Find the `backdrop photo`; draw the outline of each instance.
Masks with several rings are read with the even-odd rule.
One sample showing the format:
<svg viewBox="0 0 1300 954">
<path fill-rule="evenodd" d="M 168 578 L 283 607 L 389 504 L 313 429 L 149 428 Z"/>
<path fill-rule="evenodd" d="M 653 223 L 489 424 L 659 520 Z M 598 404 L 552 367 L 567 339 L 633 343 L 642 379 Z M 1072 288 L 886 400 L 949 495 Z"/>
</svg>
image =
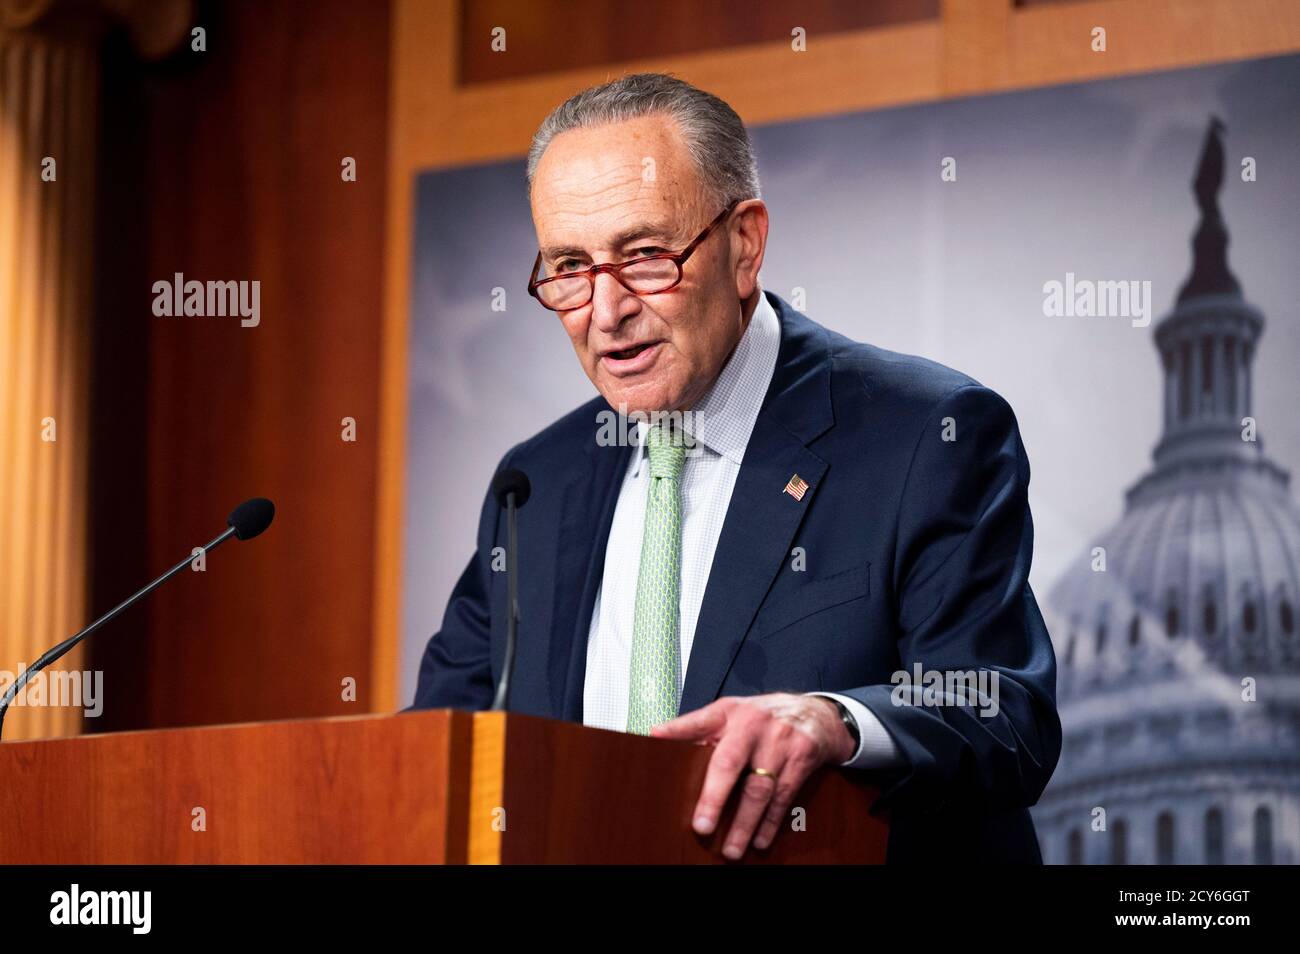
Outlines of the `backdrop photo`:
<svg viewBox="0 0 1300 954">
<path fill-rule="evenodd" d="M 1292 370 L 1300 345 L 1300 279 L 1292 261 L 1300 240 L 1300 201 L 1288 175 L 1300 160 L 1300 57 L 1292 56 L 755 127 L 753 133 L 772 228 L 761 283 L 818 321 L 848 337 L 950 364 L 1004 395 L 1016 413 L 1033 469 L 1030 496 L 1036 527 L 1032 584 L 1053 632 L 1065 745 L 1059 769 L 1034 814 L 1048 862 L 1292 863 L 1300 859 L 1300 656 L 1295 616 L 1300 590 L 1300 523 L 1288 478 L 1300 465 L 1300 384 Z M 415 178 L 402 604 L 402 700 L 411 700 L 421 653 L 471 552 L 481 499 L 502 453 L 593 395 L 559 323 L 524 291 L 536 249 L 521 160 L 427 172 Z"/>
</svg>

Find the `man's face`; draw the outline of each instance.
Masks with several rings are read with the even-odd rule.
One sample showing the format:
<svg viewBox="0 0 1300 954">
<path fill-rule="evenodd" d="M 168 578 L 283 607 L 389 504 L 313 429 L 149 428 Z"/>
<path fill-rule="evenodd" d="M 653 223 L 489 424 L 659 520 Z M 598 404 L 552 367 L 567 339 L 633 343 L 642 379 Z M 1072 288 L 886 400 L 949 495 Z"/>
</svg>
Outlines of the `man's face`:
<svg viewBox="0 0 1300 954">
<path fill-rule="evenodd" d="M 651 116 L 598 127 L 565 131 L 551 141 L 536 169 L 531 196 L 533 218 L 543 258 L 542 272 L 547 275 L 651 254 L 682 251 L 722 209 L 705 206 L 701 184 L 673 119 Z M 737 261 L 744 257 L 741 242 L 733 249 L 733 218 L 715 228 L 684 265 L 682 283 L 665 292 L 638 297 L 604 272 L 596 277 L 592 301 L 580 308 L 558 312 L 586 374 L 612 407 L 627 413 L 688 409 L 702 397 L 719 373 L 745 329 L 739 301 L 754 289 L 747 273 L 738 280 Z"/>
</svg>

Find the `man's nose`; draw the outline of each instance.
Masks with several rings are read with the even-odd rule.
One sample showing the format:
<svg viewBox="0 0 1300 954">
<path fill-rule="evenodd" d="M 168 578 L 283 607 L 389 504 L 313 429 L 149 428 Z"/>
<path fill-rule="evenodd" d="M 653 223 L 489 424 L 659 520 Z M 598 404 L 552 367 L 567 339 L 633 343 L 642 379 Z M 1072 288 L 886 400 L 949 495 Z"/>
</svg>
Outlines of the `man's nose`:
<svg viewBox="0 0 1300 954">
<path fill-rule="evenodd" d="M 636 313 L 639 306 L 636 295 L 623 286 L 612 274 L 602 272 L 595 276 L 592 297 L 592 322 L 603 332 L 610 334 L 615 332 L 624 319 Z"/>
</svg>

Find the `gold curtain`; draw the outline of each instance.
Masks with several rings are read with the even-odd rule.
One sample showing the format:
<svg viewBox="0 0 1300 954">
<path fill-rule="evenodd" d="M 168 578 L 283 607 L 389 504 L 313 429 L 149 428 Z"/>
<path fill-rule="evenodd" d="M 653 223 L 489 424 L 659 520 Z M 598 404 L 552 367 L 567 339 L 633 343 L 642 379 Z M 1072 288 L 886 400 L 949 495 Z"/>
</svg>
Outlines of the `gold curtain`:
<svg viewBox="0 0 1300 954">
<path fill-rule="evenodd" d="M 87 486 L 90 331 L 98 81 L 97 41 L 91 35 L 0 30 L 0 671 L 16 676 L 22 666 L 85 624 L 87 608 Z M 12 706 L 3 724 L 5 740 L 77 734 L 82 722 L 80 708 L 49 706 L 51 692 L 44 692 L 44 705 Z M 81 670 L 81 650 L 75 650 L 52 668 L 70 671 Z"/>
</svg>

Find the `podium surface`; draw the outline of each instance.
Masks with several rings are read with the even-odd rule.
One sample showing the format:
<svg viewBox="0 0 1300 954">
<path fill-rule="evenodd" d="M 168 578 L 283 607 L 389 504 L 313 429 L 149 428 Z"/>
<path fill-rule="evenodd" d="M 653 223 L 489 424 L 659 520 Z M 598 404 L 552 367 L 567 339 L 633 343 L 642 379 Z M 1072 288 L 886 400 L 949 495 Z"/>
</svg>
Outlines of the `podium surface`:
<svg viewBox="0 0 1300 954">
<path fill-rule="evenodd" d="M 132 732 L 0 744 L 0 862 L 7 864 L 192 864 L 727 863 L 720 850 L 736 804 L 734 795 L 714 835 L 697 836 L 689 826 L 712 748 L 502 712 L 472 713 L 445 709 L 392 714 Z M 868 812 L 878 790 L 842 770 L 826 768 L 814 773 L 796 799 L 797 810 L 769 850 L 746 852 L 745 863 L 881 863 L 886 853 L 887 821 Z"/>
</svg>

